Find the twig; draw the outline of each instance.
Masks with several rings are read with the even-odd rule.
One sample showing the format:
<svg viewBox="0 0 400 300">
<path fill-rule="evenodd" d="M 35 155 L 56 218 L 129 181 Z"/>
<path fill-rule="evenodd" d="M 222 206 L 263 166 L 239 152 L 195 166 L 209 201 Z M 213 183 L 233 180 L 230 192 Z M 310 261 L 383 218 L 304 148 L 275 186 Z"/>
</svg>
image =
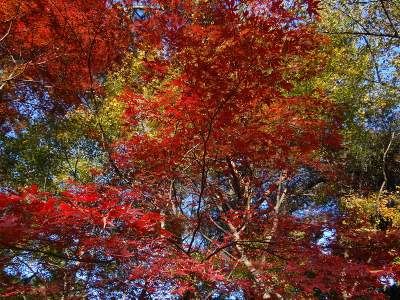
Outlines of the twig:
<svg viewBox="0 0 400 300">
<path fill-rule="evenodd" d="M 383 169 L 384 181 L 383 181 L 378 194 L 377 198 L 377 202 L 378 202 L 385 186 L 386 184 L 387 186 L 388 178 L 386 170 L 386 163 L 387 155 L 389 151 L 395 137 L 395 133 L 393 132 L 392 132 L 390 140 L 383 155 Z"/>
</svg>

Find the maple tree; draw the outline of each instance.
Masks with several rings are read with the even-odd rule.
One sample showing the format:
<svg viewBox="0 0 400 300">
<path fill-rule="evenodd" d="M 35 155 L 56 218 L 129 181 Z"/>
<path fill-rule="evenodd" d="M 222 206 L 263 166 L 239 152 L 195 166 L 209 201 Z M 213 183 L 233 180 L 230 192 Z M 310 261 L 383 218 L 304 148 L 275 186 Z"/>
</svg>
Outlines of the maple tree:
<svg viewBox="0 0 400 300">
<path fill-rule="evenodd" d="M 121 8 L 110 1 L 73 1 L 55 0 L 15 1 L 1 0 L 0 5 L 0 30 L 2 34 L 1 39 L 0 58 L 2 66 L 0 80 L 2 119 L 2 125 L 8 129 L 12 120 L 7 114 L 13 113 L 14 117 L 26 106 L 32 110 L 62 112 L 70 105 L 87 101 L 100 92 L 100 83 L 111 64 L 121 58 L 131 41 L 131 32 L 129 28 L 128 18 Z"/>
<path fill-rule="evenodd" d="M 8 14 L 18 7 L 24 27 L 48 21 L 47 17 L 36 19 L 36 8 L 51 10 L 56 24 L 65 17 L 80 41 L 60 38 L 58 28 L 65 32 L 65 22 L 29 39 L 33 32 L 22 34 L 10 29 L 4 37 L 15 36 L 6 47 L 13 50 L 20 41 L 27 57 L 37 52 L 50 61 L 44 70 L 40 63 L 33 63 L 17 77 L 32 76 L 54 86 L 54 92 L 48 95 L 52 100 L 74 102 L 87 98 L 103 110 L 82 106 L 65 116 L 82 127 L 62 136 L 68 142 L 83 133 L 100 144 L 110 163 L 102 170 L 93 170 L 93 183 L 79 184 L 79 177 L 53 192 L 40 191 L 37 187 L 4 191 L 0 196 L 0 292 L 3 297 L 65 298 L 150 298 L 215 299 L 229 296 L 240 299 L 341 299 L 361 297 L 383 298 L 382 279 L 398 280 L 399 234 L 396 196 L 379 195 L 382 205 L 377 206 L 368 198 L 354 196 L 343 199 L 339 212 L 326 211 L 324 206 L 318 206 L 309 194 L 318 191 L 318 183 L 335 178 L 336 169 L 332 153 L 340 147 L 342 115 L 339 108 L 318 88 L 307 89 L 299 88 L 323 70 L 327 58 L 320 50 L 330 41 L 316 30 L 318 1 L 309 0 L 288 2 L 279 0 L 213 1 L 150 0 L 137 2 L 75 1 L 37 1 L 38 6 L 28 7 L 23 2 L 17 7 L 10 0 L 3 10 Z M 126 28 L 133 31 L 135 36 L 133 53 L 126 54 L 121 70 L 114 73 L 103 89 L 101 77 L 110 63 L 118 58 L 130 41 Z M 390 226 L 380 229 L 377 215 L 392 221 Z M 8 82 L 8 98 L 22 87 Z M 49 48 L 45 38 L 54 40 L 61 50 Z M 66 16 L 55 10 L 61 4 Z M 125 15 L 133 6 L 136 15 Z M 367 248 L 371 239 L 378 247 Z M 385 203 L 395 201 L 391 209 Z M 119 15 L 126 23 L 121 26 Z"/>
</svg>

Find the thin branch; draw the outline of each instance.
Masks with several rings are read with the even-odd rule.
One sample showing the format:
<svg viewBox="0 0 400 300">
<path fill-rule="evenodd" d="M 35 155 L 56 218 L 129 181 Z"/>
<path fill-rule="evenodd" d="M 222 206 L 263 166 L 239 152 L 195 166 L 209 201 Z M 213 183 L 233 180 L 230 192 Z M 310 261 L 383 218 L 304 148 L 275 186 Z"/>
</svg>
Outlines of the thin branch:
<svg viewBox="0 0 400 300">
<path fill-rule="evenodd" d="M 366 44 L 367 47 L 371 55 L 371 56 L 374 66 L 377 78 L 379 83 L 383 82 L 381 75 L 380 76 L 379 66 L 378 62 L 371 46 L 368 40 L 365 36 L 362 36 L 363 39 Z"/>
<path fill-rule="evenodd" d="M 239 261 L 238 258 L 237 258 L 233 255 L 225 250 L 222 250 L 223 253 L 233 259 Z M 201 230 L 200 232 L 204 238 L 210 242 L 211 243 L 215 242 L 203 232 Z"/>
<path fill-rule="evenodd" d="M 380 37 L 391 38 L 400 39 L 400 35 L 396 33 L 395 34 L 385 33 L 378 33 L 366 31 L 367 32 L 353 31 L 343 31 L 337 32 L 325 31 L 321 31 L 321 33 L 336 35 L 348 35 L 365 36 Z"/>
<path fill-rule="evenodd" d="M 201 219 L 200 212 L 202 200 L 205 191 L 207 180 L 206 181 L 207 173 L 206 163 L 207 151 L 207 145 L 211 135 L 212 129 L 213 117 L 210 121 L 210 122 L 208 130 L 207 135 L 203 142 L 202 168 L 201 183 L 200 192 L 198 198 L 197 208 L 196 211 L 197 221 L 197 225 L 193 234 L 188 248 L 187 253 L 190 253 L 191 250 L 194 242 L 195 237 L 200 228 L 201 224 Z"/>
<path fill-rule="evenodd" d="M 12 24 L 13 23 L 11 20 L 7 31 L 0 39 L 0 42 L 2 42 L 9 34 L 11 30 Z"/>
<path fill-rule="evenodd" d="M 209 215 L 209 218 L 216 227 L 222 231 L 222 232 L 227 233 L 227 231 L 223 228 L 213 219 L 211 215 Z"/>
<path fill-rule="evenodd" d="M 385 5 L 384 6 L 384 2 L 383 0 L 379 0 L 380 3 L 387 18 L 395 34 L 398 36 L 399 34 L 395 26 Z"/>
<path fill-rule="evenodd" d="M 387 184 L 388 180 L 387 172 L 386 171 L 386 163 L 387 155 L 394 140 L 395 136 L 395 132 L 392 132 L 390 140 L 384 152 L 382 160 L 383 160 L 383 172 L 384 180 L 380 188 L 377 198 L 377 202 L 379 200 L 384 188 Z"/>
<path fill-rule="evenodd" d="M 67 261 L 74 261 L 92 264 L 107 264 L 115 262 L 115 260 L 110 260 L 110 261 L 94 259 L 89 259 L 71 258 L 64 255 L 59 254 L 48 251 L 44 251 L 44 250 L 22 247 L 11 245 L 5 243 L 0 241 L 0 246 L 1 244 L 3 249 L 9 249 L 13 250 L 24 251 L 34 253 L 39 253 L 48 256 L 56 258 Z"/>
</svg>

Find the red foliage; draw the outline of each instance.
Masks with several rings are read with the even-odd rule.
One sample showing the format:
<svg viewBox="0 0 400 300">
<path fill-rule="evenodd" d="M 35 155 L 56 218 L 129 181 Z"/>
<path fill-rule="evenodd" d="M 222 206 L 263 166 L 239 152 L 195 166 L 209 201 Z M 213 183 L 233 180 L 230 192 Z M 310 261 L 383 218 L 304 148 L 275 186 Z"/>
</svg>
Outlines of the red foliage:
<svg viewBox="0 0 400 300">
<path fill-rule="evenodd" d="M 12 193 L 0 194 L 0 248 L 18 253 L 20 262 L 13 260 L 13 256 L 3 257 L 0 265 L 2 269 L 14 265 L 31 263 L 35 259 L 40 260 L 40 265 L 32 268 L 38 269 L 25 271 L 25 273 L 38 272 L 35 276 L 40 280 L 41 272 L 52 270 L 57 263 L 64 263 L 64 272 L 72 276 L 80 270 L 90 271 L 97 265 L 106 266 L 116 264 L 116 260 L 121 263 L 130 259 L 133 254 L 136 258 L 146 259 L 146 252 L 134 254 L 137 250 L 150 242 L 156 244 L 159 238 L 160 220 L 159 214 L 152 212 L 144 213 L 136 207 L 136 196 L 131 192 L 112 187 L 89 185 L 91 186 L 75 186 L 70 187 L 69 191 L 56 196 L 41 192 L 34 187 L 19 194 Z M 25 285 L 13 284 L 13 280 L 3 274 L 2 283 L 7 284 L 5 294 L 14 291 L 17 295 L 22 289 L 27 293 L 42 293 L 32 286 L 30 290 Z M 45 295 L 55 295 L 60 292 L 63 283 L 56 280 L 50 283 L 45 283 L 42 289 Z M 46 282 L 43 277 L 41 281 Z"/>
<path fill-rule="evenodd" d="M 11 92 L 28 85 L 32 92 L 36 92 L 38 97 L 43 93 L 38 105 L 46 108 L 46 93 L 61 104 L 79 103 L 86 94 L 100 91 L 99 81 L 116 60 L 121 58 L 131 41 L 131 32 L 129 26 L 129 19 L 120 7 L 113 5 L 107 0 L 74 1 L 68 0 L 38 0 L 28 1 L 0 0 L 0 35 L 1 40 L 0 57 L 3 73 L 0 78 L 0 85 L 6 84 L 1 87 Z M 25 100 L 20 92 L 8 96 L 4 95 L 2 101 L 20 100 Z"/>
<path fill-rule="evenodd" d="M 158 53 L 158 57 L 144 61 L 146 82 L 157 80 L 161 83 L 155 94 L 147 98 L 128 90 L 122 98 L 126 103 L 127 137 L 117 143 L 113 157 L 117 167 L 131 185 L 123 187 L 76 186 L 60 196 L 38 193 L 35 189 L 19 194 L 2 195 L 0 202 L 0 246 L 10 253 L 1 263 L 4 268 L 17 264 L 12 254 L 34 253 L 47 269 L 52 269 L 51 257 L 77 263 L 61 265 L 67 277 L 44 281 L 40 290 L 32 284 L 30 293 L 76 295 L 77 275 L 82 270 L 96 273 L 96 277 L 85 280 L 86 289 L 102 288 L 125 292 L 133 285 L 141 291 L 140 297 L 171 290 L 185 298 L 206 298 L 214 293 L 228 293 L 240 289 L 248 299 L 275 298 L 310 298 L 319 293 L 335 297 L 378 296 L 379 277 L 394 271 L 389 256 L 371 252 L 356 260 L 356 253 L 345 254 L 333 238 L 325 248 L 319 244 L 325 228 L 342 236 L 351 235 L 353 229 L 343 227 L 333 218 L 324 214 L 293 216 L 291 209 L 296 196 L 296 175 L 302 168 L 311 167 L 322 172 L 329 168 L 329 161 L 324 154 L 340 146 L 339 119 L 335 106 L 317 91 L 301 94 L 295 90 L 296 81 L 305 80 L 318 71 L 315 67 L 321 63 L 315 52 L 327 40 L 310 26 L 305 11 L 313 17 L 318 1 L 299 1 L 287 8 L 281 0 L 259 1 L 193 1 L 156 0 L 143 2 L 150 16 L 133 24 L 138 36 L 137 47 L 145 52 Z M 92 87 L 84 78 L 81 68 L 72 82 L 77 90 Z M 4 294 L 26 292 L 27 286 L 10 283 Z M 75 52 L 88 58 L 91 40 L 83 33 L 83 53 Z M 106 60 L 97 53 L 93 73 L 100 72 Z M 57 65 L 45 75 L 59 74 L 61 66 Z M 392 247 L 386 238 L 375 236 L 386 247 Z M 34 38 L 33 48 L 43 46 L 43 40 Z M 70 20 L 80 21 L 69 13 L 82 13 L 73 9 L 67 12 Z M 44 30 L 43 35 L 58 36 Z M 361 234 L 358 243 L 366 243 Z M 96 14 L 94 24 L 100 24 Z"/>
</svg>

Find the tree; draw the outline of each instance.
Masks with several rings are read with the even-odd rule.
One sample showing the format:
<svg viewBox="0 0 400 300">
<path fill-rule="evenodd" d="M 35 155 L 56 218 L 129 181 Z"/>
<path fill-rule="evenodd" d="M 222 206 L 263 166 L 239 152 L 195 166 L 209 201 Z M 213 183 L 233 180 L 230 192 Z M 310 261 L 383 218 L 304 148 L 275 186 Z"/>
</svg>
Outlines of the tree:
<svg viewBox="0 0 400 300">
<path fill-rule="evenodd" d="M 135 257 L 128 266 L 132 267 L 133 260 L 145 260 L 145 246 L 139 244 L 157 245 L 156 231 L 154 225 L 159 219 L 158 215 L 153 213 L 144 214 L 134 207 L 135 199 L 134 193 L 104 186 L 98 188 L 94 185 L 80 186 L 74 185 L 69 191 L 57 196 L 39 192 L 33 187 L 21 194 L 12 194 L 2 195 L 1 202 L 2 216 L 0 222 L 1 241 L 0 241 L 2 261 L 1 290 L 3 297 L 29 295 L 36 298 L 49 298 L 82 297 L 107 294 L 109 289 L 118 290 L 130 276 L 129 269 L 124 268 L 124 262 Z M 150 239 L 145 241 L 144 236 Z"/>
<path fill-rule="evenodd" d="M 131 32 L 128 25 L 129 19 L 120 7 L 111 1 L 78 1 L 56 0 L 14 1 L 2 0 L 0 4 L 0 26 L 1 38 L 0 59 L 2 67 L 0 75 L 1 109 L 1 125 L 4 130 L 9 130 L 15 120 L 15 115 L 27 109 L 32 114 L 36 112 L 65 112 L 72 104 L 93 102 L 96 94 L 101 93 L 101 82 L 110 66 L 121 58 L 131 41 Z M 10 119 L 9 112 L 14 112 L 14 117 Z"/>
<path fill-rule="evenodd" d="M 83 182 L 91 179 L 90 170 L 108 164 L 107 154 L 104 145 L 112 141 L 109 125 L 111 117 L 110 109 L 116 102 L 111 96 L 105 97 L 104 83 L 107 73 L 121 61 L 132 40 L 132 35 L 129 25 L 129 18 L 121 6 L 110 1 L 5 1 L 0 2 L 0 30 L 1 34 L 0 57 L 1 64 L 0 73 L 0 126 L 1 130 L 0 159 L 5 168 L 1 170 L 0 181 L 4 187 L 26 186 L 30 184 L 37 184 L 46 190 L 53 189 L 68 176 Z"/>
<path fill-rule="evenodd" d="M 342 156 L 349 180 L 345 183 L 355 190 L 379 191 L 384 181 L 387 189 L 393 192 L 398 184 L 399 170 L 399 163 L 396 157 L 398 152 L 399 118 L 398 110 L 399 98 L 398 64 L 400 39 L 398 38 L 399 24 L 399 7 L 395 1 L 341 1 L 331 0 L 322 2 L 321 9 L 321 15 L 322 21 L 319 25 L 321 31 L 329 33 L 332 41 L 329 47 L 329 66 L 314 84 L 327 91 L 329 97 L 342 106 L 345 112 L 344 126 L 342 133 L 344 139 Z"/>
<path fill-rule="evenodd" d="M 393 266 L 396 268 L 397 254 L 397 245 L 391 245 L 391 238 L 396 239 L 397 199 L 396 188 L 398 184 L 399 164 L 397 153 L 399 148 L 398 131 L 399 120 L 398 109 L 399 100 L 398 93 L 399 89 L 397 61 L 399 40 L 396 36 L 399 28 L 399 8 L 395 1 L 324 1 L 321 5 L 321 17 L 320 30 L 329 33 L 332 42 L 328 47 L 329 63 L 321 78 L 317 79 L 314 86 L 322 87 L 332 99 L 342 107 L 345 112 L 344 125 L 342 129 L 343 145 L 339 159 L 344 167 L 344 175 L 341 184 L 337 184 L 338 202 L 340 214 L 348 216 L 354 214 L 354 218 L 345 225 L 346 231 L 340 226 L 335 232 L 338 247 L 337 251 L 361 261 L 371 261 L 373 252 L 391 256 L 383 259 L 394 262 Z M 386 282 L 387 286 L 391 285 L 390 291 L 391 299 L 396 299 L 397 282 L 392 278 Z M 353 239 L 346 232 L 351 225 L 356 232 Z M 376 241 L 372 246 L 365 244 L 366 238 Z M 365 239 L 359 239 L 364 235 Z"/>
<path fill-rule="evenodd" d="M 46 298 L 101 297 L 209 299 L 228 297 L 251 299 L 281 298 L 286 299 L 380 297 L 381 277 L 386 276 L 396 279 L 399 275 L 393 258 L 397 253 L 387 252 L 398 247 L 398 231 L 395 227 L 388 238 L 367 229 L 362 210 L 355 210 L 349 205 L 340 216 L 322 211 L 321 207 L 305 210 L 303 204 L 311 201 L 306 193 L 317 187 L 316 173 L 327 180 L 335 171 L 331 153 L 339 148 L 341 139 L 339 133 L 342 118 L 336 105 L 319 90 L 298 88 L 302 83 L 313 79 L 323 68 L 326 58 L 320 51 L 329 41 L 315 30 L 317 1 L 201 1 L 149 0 L 142 3 L 138 18 L 134 18 L 131 24 L 136 36 L 134 52 L 127 56 L 121 70 L 110 77 L 105 90 L 119 100 L 124 111 L 119 120 L 108 127 L 122 130 L 103 146 L 114 171 L 105 171 L 91 184 L 70 183 L 68 191 L 53 194 L 39 191 L 34 187 L 24 191 L 3 193 L 1 200 L 0 236 L 3 297 L 27 295 Z M 364 245 L 371 239 L 380 242 L 382 251 L 366 251 L 359 260 L 347 245 Z M 353 211 L 363 216 L 355 223 Z M 124 2 L 127 12 L 132 3 Z M 108 132 L 102 128 L 94 134 Z"/>
</svg>

